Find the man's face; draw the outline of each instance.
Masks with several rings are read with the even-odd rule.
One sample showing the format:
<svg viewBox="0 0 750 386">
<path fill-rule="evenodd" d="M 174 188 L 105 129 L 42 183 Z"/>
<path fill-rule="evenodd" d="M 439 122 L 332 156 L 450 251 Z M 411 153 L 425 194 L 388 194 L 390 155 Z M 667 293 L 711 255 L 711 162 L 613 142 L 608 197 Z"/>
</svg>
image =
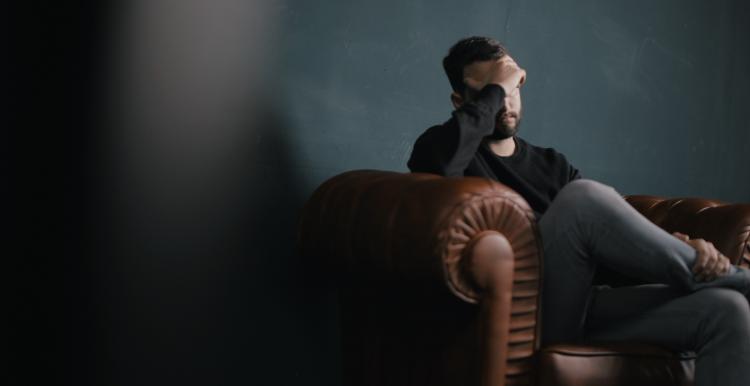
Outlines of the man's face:
<svg viewBox="0 0 750 386">
<path fill-rule="evenodd" d="M 503 108 L 497 113 L 495 124 L 495 132 L 489 137 L 492 139 L 503 139 L 511 137 L 517 133 L 522 115 L 522 106 L 521 101 L 520 88 L 516 88 L 508 94 L 507 94 L 503 102 Z M 487 61 L 478 61 L 464 67 L 464 77 L 478 80 L 482 88 L 488 83 L 488 79 L 490 74 L 492 64 L 496 60 L 489 60 Z M 471 102 L 476 96 L 481 89 L 474 89 L 467 86 L 463 96 L 454 93 L 452 97 L 453 103 L 456 108 L 460 107 L 463 103 Z"/>
</svg>

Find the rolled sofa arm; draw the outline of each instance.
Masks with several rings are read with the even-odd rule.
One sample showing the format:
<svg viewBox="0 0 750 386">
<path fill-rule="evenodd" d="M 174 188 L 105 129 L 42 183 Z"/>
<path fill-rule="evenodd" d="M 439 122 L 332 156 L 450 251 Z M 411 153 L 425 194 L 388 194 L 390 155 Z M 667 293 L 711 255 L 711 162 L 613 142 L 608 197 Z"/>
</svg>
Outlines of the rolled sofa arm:
<svg viewBox="0 0 750 386">
<path fill-rule="evenodd" d="M 669 199 L 655 196 L 636 195 L 626 197 L 627 201 L 642 214 L 657 225 L 669 232 L 680 232 L 688 235 L 692 238 L 701 238 L 711 242 L 735 264 L 746 266 L 750 263 L 750 204 L 729 204 L 720 201 L 696 198 L 677 198 Z"/>
<path fill-rule="evenodd" d="M 533 212 L 522 197 L 502 184 L 483 178 L 449 178 L 428 174 L 409 174 L 369 170 L 360 170 L 341 174 L 326 181 L 315 191 L 303 210 L 298 233 L 298 248 L 303 258 L 319 262 L 340 281 L 366 286 L 389 283 L 379 288 L 391 287 L 395 283 L 420 283 L 420 287 L 441 287 L 466 302 L 479 304 L 478 312 L 486 322 L 481 328 L 484 342 L 481 384 L 493 385 L 524 383 L 530 376 L 533 354 L 539 345 L 539 300 L 541 273 L 541 251 Z"/>
<path fill-rule="evenodd" d="M 464 260 L 466 249 L 474 237 L 485 231 L 497 231 L 510 242 L 519 271 L 517 275 L 538 277 L 539 254 L 533 213 L 522 197 L 502 184 L 481 178 L 446 178 L 429 174 L 413 174 L 368 170 L 345 172 L 328 180 L 315 191 L 303 210 L 298 231 L 298 246 L 303 257 L 320 261 L 338 275 L 355 275 L 360 280 L 397 280 L 438 281 L 449 287 L 455 295 L 470 303 L 477 303 L 481 293 Z M 533 270 L 523 271 L 528 267 L 538 267 Z"/>
</svg>

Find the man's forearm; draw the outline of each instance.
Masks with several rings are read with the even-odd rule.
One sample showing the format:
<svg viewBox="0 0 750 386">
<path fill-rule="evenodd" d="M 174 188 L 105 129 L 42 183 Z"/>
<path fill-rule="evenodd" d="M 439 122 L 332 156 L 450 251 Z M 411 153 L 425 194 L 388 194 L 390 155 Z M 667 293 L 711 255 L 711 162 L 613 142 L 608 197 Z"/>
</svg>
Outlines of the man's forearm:
<svg viewBox="0 0 750 386">
<path fill-rule="evenodd" d="M 446 176 L 461 176 L 473 158 L 483 139 L 494 131 L 496 116 L 501 109 L 505 95 L 503 88 L 493 84 L 485 87 L 473 102 L 467 103 L 453 112 L 452 118 L 442 125 L 431 129 L 426 132 L 417 140 L 408 164 L 411 171 L 434 173 Z"/>
</svg>

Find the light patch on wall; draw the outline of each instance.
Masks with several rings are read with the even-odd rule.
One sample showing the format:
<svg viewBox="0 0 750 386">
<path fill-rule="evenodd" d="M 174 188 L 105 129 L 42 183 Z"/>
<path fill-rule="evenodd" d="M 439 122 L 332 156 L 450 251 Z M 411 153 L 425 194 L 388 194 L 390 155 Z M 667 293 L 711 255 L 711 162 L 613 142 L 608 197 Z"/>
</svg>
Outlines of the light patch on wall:
<svg viewBox="0 0 750 386">
<path fill-rule="evenodd" d="M 270 45 L 273 14 L 267 1 L 218 0 L 209 2 L 198 0 L 166 1 L 141 0 L 131 3 L 120 24 L 111 98 L 113 105 L 111 117 L 114 130 L 107 145 L 119 170 L 117 174 L 127 179 L 118 185 L 149 199 L 154 199 L 153 207 L 163 209 L 181 201 L 183 205 L 199 204 L 194 200 L 210 199 L 234 179 L 244 166 L 238 160 L 244 143 L 252 136 L 253 114 L 271 53 Z"/>
</svg>

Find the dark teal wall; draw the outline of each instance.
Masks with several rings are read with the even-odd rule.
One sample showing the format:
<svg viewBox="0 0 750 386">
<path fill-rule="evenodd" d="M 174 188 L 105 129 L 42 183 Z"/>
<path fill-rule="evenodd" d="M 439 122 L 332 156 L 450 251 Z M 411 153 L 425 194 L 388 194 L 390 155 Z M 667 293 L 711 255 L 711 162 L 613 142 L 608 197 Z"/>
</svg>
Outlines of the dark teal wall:
<svg viewBox="0 0 750 386">
<path fill-rule="evenodd" d="M 733 201 L 750 201 L 750 124 L 745 111 L 750 100 L 750 26 L 747 22 L 748 6 L 744 1 L 573 1 L 480 1 L 475 2 L 377 1 L 318 2 L 290 1 L 280 12 L 279 41 L 282 47 L 275 72 L 283 82 L 279 97 L 289 124 L 287 134 L 293 150 L 293 164 L 306 171 L 303 186 L 309 190 L 325 178 L 347 169 L 368 168 L 403 170 L 413 142 L 423 129 L 450 117 L 449 86 L 439 65 L 449 46 L 461 37 L 476 34 L 493 36 L 503 41 L 530 76 L 522 93 L 525 114 L 520 135 L 537 144 L 554 147 L 566 154 L 585 176 L 609 183 L 624 193 L 711 197 Z"/>
</svg>

